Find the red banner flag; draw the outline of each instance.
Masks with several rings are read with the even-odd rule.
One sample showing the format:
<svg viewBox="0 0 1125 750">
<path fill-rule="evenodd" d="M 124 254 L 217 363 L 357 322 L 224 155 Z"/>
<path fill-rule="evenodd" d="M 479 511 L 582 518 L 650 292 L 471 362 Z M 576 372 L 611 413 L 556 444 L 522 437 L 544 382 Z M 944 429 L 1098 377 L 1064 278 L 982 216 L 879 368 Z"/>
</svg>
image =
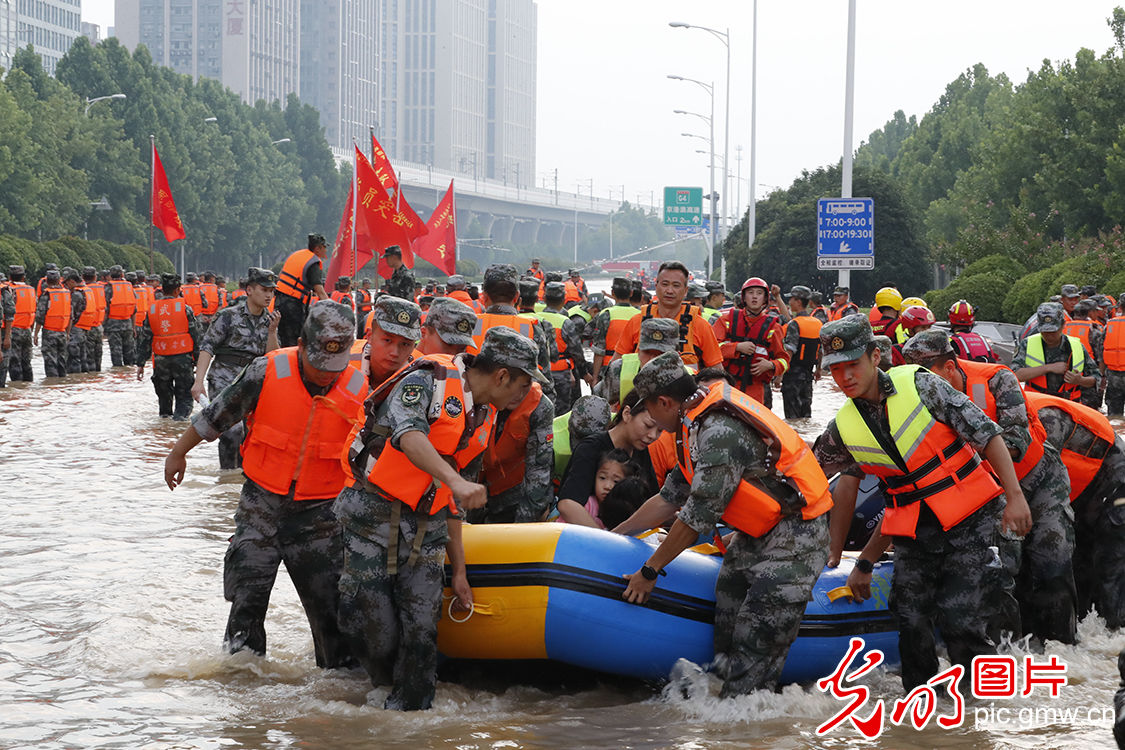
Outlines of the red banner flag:
<svg viewBox="0 0 1125 750">
<path fill-rule="evenodd" d="M 455 275 L 456 249 L 456 225 L 453 182 L 451 181 L 446 193 L 435 209 L 427 224 L 428 233 L 415 243 L 414 250 L 417 256 L 431 263 L 447 275 Z"/>
<path fill-rule="evenodd" d="M 372 146 L 372 165 L 375 173 L 381 184 L 388 192 L 393 191 L 398 191 L 399 187 L 399 182 L 396 176 L 393 168 L 384 150 L 375 137 L 373 130 L 371 134 Z"/>
<path fill-rule="evenodd" d="M 153 143 L 152 150 L 152 192 L 150 201 L 151 211 L 151 221 L 154 226 L 161 229 L 167 241 L 171 242 L 178 239 L 184 239 L 186 235 L 175 205 L 169 184 L 159 156 Z"/>
</svg>

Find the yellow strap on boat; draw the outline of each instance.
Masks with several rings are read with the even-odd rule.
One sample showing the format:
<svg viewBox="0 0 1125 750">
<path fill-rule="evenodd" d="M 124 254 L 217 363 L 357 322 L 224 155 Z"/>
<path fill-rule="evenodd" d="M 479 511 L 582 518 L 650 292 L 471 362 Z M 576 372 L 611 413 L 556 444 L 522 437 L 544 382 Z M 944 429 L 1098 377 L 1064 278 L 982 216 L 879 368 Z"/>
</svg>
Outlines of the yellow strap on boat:
<svg viewBox="0 0 1125 750">
<path fill-rule="evenodd" d="M 855 598 L 852 589 L 846 585 L 829 590 L 826 595 L 831 602 L 834 602 L 842 597 Z"/>
</svg>

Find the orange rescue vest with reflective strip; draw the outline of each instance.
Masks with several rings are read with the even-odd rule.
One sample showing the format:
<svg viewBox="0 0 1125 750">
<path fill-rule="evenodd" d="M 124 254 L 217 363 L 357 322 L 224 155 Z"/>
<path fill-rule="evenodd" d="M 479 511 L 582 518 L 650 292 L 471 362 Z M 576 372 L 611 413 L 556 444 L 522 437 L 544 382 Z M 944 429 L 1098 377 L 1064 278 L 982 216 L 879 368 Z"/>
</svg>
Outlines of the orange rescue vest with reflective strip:
<svg viewBox="0 0 1125 750">
<path fill-rule="evenodd" d="M 215 314 L 221 308 L 221 298 L 219 290 L 216 284 L 206 282 L 199 285 L 200 292 L 203 299 L 206 300 L 207 305 L 206 314 L 211 315 Z"/>
<path fill-rule="evenodd" d="M 29 329 L 33 326 L 36 304 L 34 289 L 25 283 L 21 282 L 11 282 L 10 287 L 15 297 L 15 315 L 12 324 L 15 329 Z"/>
<path fill-rule="evenodd" d="M 66 331 L 70 327 L 72 308 L 71 290 L 61 287 L 45 287 L 42 293 L 50 295 L 42 327 L 48 331 L 59 332 Z"/>
<path fill-rule="evenodd" d="M 530 416 L 538 406 L 542 398 L 542 389 L 539 383 L 533 381 L 531 388 L 524 400 L 507 416 L 500 435 L 494 427 L 483 461 L 482 475 L 490 496 L 498 495 L 520 484 L 524 480 L 526 465 L 527 441 L 530 435 Z"/>
<path fill-rule="evenodd" d="M 1090 334 L 1095 325 L 1094 321 L 1087 319 L 1074 319 L 1067 323 L 1064 328 L 1064 335 L 1076 337 L 1081 340 L 1084 346 L 1088 351 L 1093 352 L 1093 348 L 1090 342 Z"/>
<path fill-rule="evenodd" d="M 155 289 L 144 284 L 134 287 L 136 310 L 134 321 L 135 326 L 142 326 L 152 305 L 155 301 Z"/>
<path fill-rule="evenodd" d="M 181 287 L 181 297 L 192 311 L 197 318 L 204 312 L 203 296 L 202 290 L 199 284 L 183 284 Z"/>
<path fill-rule="evenodd" d="M 312 289 L 305 286 L 304 279 L 306 270 L 312 265 L 320 263 L 320 259 L 312 250 L 304 249 L 293 253 L 287 258 L 279 275 L 275 292 L 295 298 L 303 302 L 308 302 L 312 295 Z"/>
<path fill-rule="evenodd" d="M 96 326 L 99 315 L 97 301 L 91 288 L 87 286 L 80 286 L 76 288 L 85 296 L 85 308 L 75 323 L 75 327 L 86 332 Z"/>
<path fill-rule="evenodd" d="M 961 368 L 965 379 L 965 394 L 996 423 L 998 416 L 994 395 L 988 385 L 990 380 L 998 371 L 1010 369 L 1006 365 L 963 360 L 958 360 L 956 364 Z M 1038 464 L 1043 455 L 1046 432 L 1036 412 L 1027 404 L 1025 399 L 1031 442 L 1020 461 L 1014 463 L 1017 478 L 1021 480 Z"/>
<path fill-rule="evenodd" d="M 1053 407 L 1069 415 L 1076 425 L 1089 430 L 1095 437 L 1090 446 L 1079 453 L 1071 441 L 1073 431 L 1058 448 L 1063 462 L 1067 469 L 1071 484 L 1070 499 L 1072 503 L 1086 489 L 1102 467 L 1105 457 L 1116 441 L 1116 434 L 1106 416 L 1095 410 L 1082 404 L 1058 397 L 1026 390 L 1024 394 L 1030 408 L 1038 414 L 1044 408 Z"/>
<path fill-rule="evenodd" d="M 809 368 L 814 367 L 819 361 L 819 333 L 823 324 L 820 320 L 809 315 L 803 315 L 793 318 L 784 325 L 784 337 L 788 337 L 788 327 L 795 324 L 798 329 L 798 344 L 797 349 L 791 356 L 790 367 L 798 365 Z"/>
<path fill-rule="evenodd" d="M 187 316 L 187 303 L 181 298 L 169 298 L 155 301 L 149 310 L 148 319 L 152 334 L 152 351 L 155 356 L 172 356 L 192 352 L 194 345 L 189 330 L 189 322 Z"/>
<path fill-rule="evenodd" d="M 289 347 L 267 353 L 266 373 L 255 410 L 247 417 L 247 433 L 241 448 L 243 470 L 247 477 L 267 490 L 280 495 L 287 495 L 293 486 L 293 499 L 299 501 L 335 498 L 343 488 L 346 478 L 340 462 L 340 455 L 346 451 L 348 434 L 362 417 L 362 405 L 367 393 L 366 379 L 360 371 L 350 367 L 341 372 L 326 395 L 311 396 L 300 376 L 298 347 Z"/>
<path fill-rule="evenodd" d="M 690 484 L 694 474 L 694 462 L 691 457 L 692 427 L 711 410 L 719 407 L 744 422 L 764 438 L 770 453 L 770 463 L 785 482 L 798 491 L 804 502 L 801 512 L 803 520 L 811 520 L 829 511 L 833 504 L 826 477 L 805 441 L 789 426 L 760 403 L 747 395 L 724 383 L 710 389 L 706 397 L 683 417 L 677 444 L 677 461 L 685 480 Z M 742 480 L 723 513 L 722 520 L 731 527 L 755 537 L 760 537 L 771 531 L 782 518 L 781 504 L 763 485 Z"/>
<path fill-rule="evenodd" d="M 533 327 L 539 320 L 532 315 L 513 314 L 483 313 L 479 316 L 472 336 L 474 344 L 467 348 L 467 353 L 474 354 L 478 353 L 488 330 L 495 326 L 502 326 L 514 330 L 530 339 L 534 339 Z"/>
<path fill-rule="evenodd" d="M 1105 329 L 1105 339 L 1103 347 L 1103 353 L 1104 363 L 1109 370 L 1118 371 L 1125 371 L 1125 317 L 1113 317 L 1107 323 Z"/>
<path fill-rule="evenodd" d="M 109 281 L 111 292 L 111 298 L 109 302 L 108 320 L 126 320 L 137 314 L 137 296 L 132 285 L 126 281 L 118 279 Z"/>
</svg>

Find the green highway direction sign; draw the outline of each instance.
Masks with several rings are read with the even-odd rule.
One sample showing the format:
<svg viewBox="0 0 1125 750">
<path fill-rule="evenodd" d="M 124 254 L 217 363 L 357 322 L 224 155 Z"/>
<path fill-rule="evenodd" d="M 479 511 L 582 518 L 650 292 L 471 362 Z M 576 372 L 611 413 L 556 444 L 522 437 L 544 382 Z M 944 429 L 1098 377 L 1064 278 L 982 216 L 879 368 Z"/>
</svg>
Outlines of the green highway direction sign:
<svg viewBox="0 0 1125 750">
<path fill-rule="evenodd" d="M 702 200 L 702 187 L 664 187 L 664 218 L 663 223 L 668 226 L 676 226 L 699 227 L 703 225 Z"/>
</svg>

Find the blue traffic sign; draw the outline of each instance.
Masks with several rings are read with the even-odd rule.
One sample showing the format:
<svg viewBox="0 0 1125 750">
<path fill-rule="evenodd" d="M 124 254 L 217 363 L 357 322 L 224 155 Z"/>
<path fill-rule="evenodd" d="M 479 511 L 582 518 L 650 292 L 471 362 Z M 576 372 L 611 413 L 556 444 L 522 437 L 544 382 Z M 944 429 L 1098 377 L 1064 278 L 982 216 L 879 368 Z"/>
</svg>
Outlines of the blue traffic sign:
<svg viewBox="0 0 1125 750">
<path fill-rule="evenodd" d="M 822 270 L 846 268 L 874 268 L 874 241 L 873 198 L 825 198 L 818 201 L 817 232 L 817 246 L 818 268 Z"/>
</svg>

